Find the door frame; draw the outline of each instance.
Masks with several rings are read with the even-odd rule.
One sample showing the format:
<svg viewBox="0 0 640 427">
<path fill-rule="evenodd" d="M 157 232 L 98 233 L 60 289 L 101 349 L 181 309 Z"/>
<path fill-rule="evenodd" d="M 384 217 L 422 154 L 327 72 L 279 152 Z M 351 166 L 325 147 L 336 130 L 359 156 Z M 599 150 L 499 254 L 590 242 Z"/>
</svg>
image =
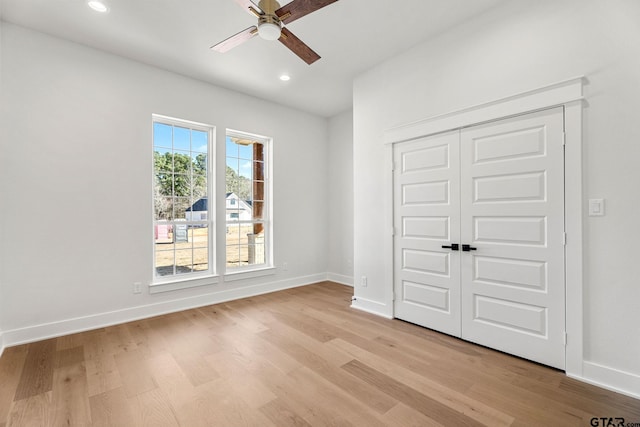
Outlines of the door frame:
<svg viewBox="0 0 640 427">
<path fill-rule="evenodd" d="M 580 76 L 496 100 L 428 118 L 389 129 L 385 131 L 383 141 L 385 145 L 385 164 L 391 165 L 385 173 L 384 203 L 385 215 L 385 223 L 389 225 L 391 232 L 385 234 L 384 249 L 385 259 L 393 261 L 393 223 L 393 171 L 394 167 L 393 144 L 399 143 L 471 126 L 555 107 L 564 107 L 565 159 L 565 227 L 567 238 L 565 249 L 565 310 L 566 322 L 565 371 L 568 376 L 582 378 L 583 373 L 583 188 L 582 155 L 582 114 L 585 101 L 583 90 L 586 80 L 584 76 Z M 393 262 L 385 262 L 385 304 L 389 309 L 389 313 L 393 318 L 394 285 Z"/>
</svg>

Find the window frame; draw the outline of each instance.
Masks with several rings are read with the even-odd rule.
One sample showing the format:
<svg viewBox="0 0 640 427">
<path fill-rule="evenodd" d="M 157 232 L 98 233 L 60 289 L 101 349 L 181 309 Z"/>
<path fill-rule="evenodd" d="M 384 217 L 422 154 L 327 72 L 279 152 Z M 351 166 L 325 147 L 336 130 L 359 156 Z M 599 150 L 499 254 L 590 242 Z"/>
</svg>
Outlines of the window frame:
<svg viewBox="0 0 640 427">
<path fill-rule="evenodd" d="M 273 158 L 272 154 L 273 146 L 273 138 L 248 132 L 231 129 L 226 129 L 225 136 L 225 171 L 228 157 L 226 138 L 248 139 L 263 144 L 263 162 L 264 166 L 263 179 L 263 204 L 262 219 L 256 220 L 238 220 L 228 223 L 225 212 L 224 222 L 226 230 L 230 224 L 249 224 L 262 223 L 264 228 L 264 256 L 265 262 L 261 264 L 251 264 L 242 266 L 230 267 L 227 263 L 227 244 L 226 235 L 221 237 L 221 249 L 224 248 L 224 260 L 223 264 L 225 280 L 229 281 L 260 276 L 266 274 L 271 274 L 275 269 L 273 258 Z M 217 197 L 223 197 L 226 211 L 226 204 L 227 190 L 225 181 L 225 192 Z M 253 186 L 254 182 L 252 176 L 251 185 L 251 191 L 253 196 Z"/>
<path fill-rule="evenodd" d="M 151 203 L 152 235 L 151 241 L 153 258 L 151 263 L 152 279 L 149 288 L 151 293 L 166 291 L 204 285 L 213 283 L 209 279 L 217 276 L 216 255 L 216 205 L 217 199 L 215 191 L 215 185 L 216 171 L 215 167 L 216 127 L 212 125 L 155 114 L 152 114 L 151 130 L 152 134 L 151 141 L 152 148 L 151 157 L 151 169 L 152 191 Z M 156 181 L 155 154 L 156 150 L 155 139 L 155 123 L 203 132 L 207 133 L 206 190 L 207 203 L 206 220 L 178 220 L 174 218 L 167 222 L 172 223 L 178 222 L 186 224 L 189 231 L 189 225 L 200 225 L 204 223 L 208 229 L 207 236 L 207 270 L 182 273 L 175 273 L 175 259 L 174 262 L 174 273 L 167 275 L 158 275 L 156 265 L 156 245 L 155 229 L 160 220 L 156 219 L 155 196 L 154 192 Z M 189 151 L 191 157 L 199 151 Z M 172 136 L 172 152 L 175 152 Z M 174 255 L 176 250 L 174 246 Z"/>
</svg>

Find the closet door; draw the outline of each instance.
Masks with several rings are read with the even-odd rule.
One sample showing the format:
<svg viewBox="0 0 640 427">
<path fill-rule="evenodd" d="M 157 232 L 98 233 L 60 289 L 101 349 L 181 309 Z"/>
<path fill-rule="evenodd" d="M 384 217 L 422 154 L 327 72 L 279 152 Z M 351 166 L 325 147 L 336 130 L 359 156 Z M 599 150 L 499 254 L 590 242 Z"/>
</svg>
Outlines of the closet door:
<svg viewBox="0 0 640 427">
<path fill-rule="evenodd" d="M 469 251 L 462 252 L 462 335 L 464 339 L 558 368 L 563 369 L 565 361 L 564 198 L 563 109 L 552 109 L 461 130 L 461 243 L 469 245 Z"/>
<path fill-rule="evenodd" d="M 459 145 L 459 131 L 451 133 L 394 145 L 394 308 L 396 317 L 449 334 L 460 336 L 460 252 L 444 247 L 460 242 Z"/>
</svg>

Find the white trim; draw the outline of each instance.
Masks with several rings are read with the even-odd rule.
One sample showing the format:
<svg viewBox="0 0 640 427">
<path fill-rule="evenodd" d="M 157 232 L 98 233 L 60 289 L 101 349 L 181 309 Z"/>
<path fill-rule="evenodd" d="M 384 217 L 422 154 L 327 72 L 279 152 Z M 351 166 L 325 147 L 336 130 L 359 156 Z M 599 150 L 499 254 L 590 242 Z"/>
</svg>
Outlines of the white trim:
<svg viewBox="0 0 640 427">
<path fill-rule="evenodd" d="M 565 255 L 565 294 L 566 307 L 565 316 L 566 322 L 567 344 L 565 348 L 565 371 L 567 375 L 582 376 L 584 355 L 583 344 L 584 337 L 583 316 L 584 307 L 583 292 L 583 184 L 582 149 L 582 125 L 583 103 L 579 101 L 564 104 L 565 114 L 565 234 L 566 238 Z"/>
<path fill-rule="evenodd" d="M 254 269 L 241 271 L 237 271 L 227 272 L 224 276 L 224 281 L 228 282 L 265 276 L 272 275 L 276 273 L 276 267 L 266 267 L 264 268 Z"/>
<path fill-rule="evenodd" d="M 327 280 L 330 281 L 344 285 L 353 287 L 354 283 L 353 276 L 341 275 L 342 274 L 333 273 L 329 273 L 331 272 L 327 273 Z"/>
<path fill-rule="evenodd" d="M 1 329 L 0 332 L 0 357 L 1 357 L 4 351 L 5 347 L 4 333 Z"/>
<path fill-rule="evenodd" d="M 608 367 L 591 362 L 584 362 L 583 373 L 584 371 L 584 377 L 569 375 L 570 377 L 610 390 L 638 399 L 640 399 L 640 375 L 635 374 Z"/>
<path fill-rule="evenodd" d="M 171 125 L 182 127 L 185 127 L 185 125 L 191 128 L 198 128 L 202 131 L 208 131 L 210 128 L 215 130 L 215 126 L 209 124 L 187 120 L 172 117 L 158 114 L 152 113 L 152 120 L 153 122 L 157 121 Z"/>
<path fill-rule="evenodd" d="M 238 288 L 232 288 L 212 293 L 130 308 L 63 320 L 16 329 L 4 331 L 4 343 L 7 347 L 86 331 L 109 326 L 166 314 L 210 305 L 302 286 L 325 281 L 327 273 L 306 276 Z"/>
<path fill-rule="evenodd" d="M 154 294 L 158 293 L 203 286 L 208 286 L 217 284 L 219 281 L 219 277 L 215 275 L 209 275 L 196 277 L 189 275 L 183 279 L 173 280 L 165 282 L 154 282 L 148 285 L 149 294 Z"/>
<path fill-rule="evenodd" d="M 386 165 L 384 173 L 383 203 L 384 215 L 383 223 L 386 229 L 383 233 L 383 249 L 387 262 L 385 263 L 384 276 L 384 282 L 386 285 L 384 291 L 384 304 L 389 307 L 389 315 L 393 318 L 394 310 L 394 278 L 393 263 L 395 262 L 394 255 L 394 236 L 395 230 L 394 217 L 393 213 L 394 207 L 394 174 L 393 170 L 395 166 L 393 154 L 393 145 L 386 145 L 384 152 L 384 164 Z M 390 260 L 391 268 L 387 265 Z"/>
<path fill-rule="evenodd" d="M 386 130 L 384 134 L 384 143 L 391 147 L 396 143 L 445 132 L 499 119 L 563 105 L 565 112 L 565 130 L 566 138 L 565 161 L 565 221 L 567 234 L 566 257 L 566 330 L 568 338 L 565 354 L 566 359 L 565 368 L 567 375 L 579 378 L 583 377 L 584 362 L 583 341 L 583 237 L 582 222 L 583 218 L 582 161 L 582 131 L 583 87 L 586 79 L 581 76 L 511 96 L 440 115 Z M 393 266 L 393 244 L 384 243 L 385 259 L 392 262 L 385 262 L 385 279 L 388 284 L 386 294 L 393 291 Z M 386 216 L 393 215 L 393 191 L 384 190 Z M 387 149 L 385 156 L 390 157 Z"/>
<path fill-rule="evenodd" d="M 393 317 L 393 309 L 386 304 L 374 301 L 359 297 L 355 297 L 352 301 L 351 308 L 357 309 L 366 312 L 390 319 L 394 318 Z"/>
<path fill-rule="evenodd" d="M 507 97 L 435 116 L 389 129 L 385 131 L 383 140 L 386 145 L 456 129 L 511 116 L 562 105 L 584 99 L 582 89 L 585 78 L 580 76 Z"/>
</svg>

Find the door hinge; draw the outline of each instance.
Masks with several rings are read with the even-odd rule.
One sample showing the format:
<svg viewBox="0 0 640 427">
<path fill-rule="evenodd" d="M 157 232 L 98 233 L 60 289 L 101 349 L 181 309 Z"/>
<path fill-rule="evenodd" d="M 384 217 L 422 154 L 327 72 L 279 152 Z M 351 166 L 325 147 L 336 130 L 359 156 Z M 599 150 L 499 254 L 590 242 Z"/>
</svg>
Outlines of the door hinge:
<svg viewBox="0 0 640 427">
<path fill-rule="evenodd" d="M 396 232 L 396 231 L 395 227 L 391 227 L 391 235 L 394 236 L 395 236 Z"/>
<path fill-rule="evenodd" d="M 562 134 L 562 145 L 565 146 L 566 146 L 566 134 L 564 131 Z"/>
<path fill-rule="evenodd" d="M 563 246 L 566 246 L 567 242 L 567 234 L 565 231 L 563 234 Z"/>
<path fill-rule="evenodd" d="M 396 163 L 395 160 L 392 160 L 391 163 L 391 171 L 395 171 L 396 167 Z"/>
<path fill-rule="evenodd" d="M 392 295 L 392 301 L 395 301 L 396 299 L 396 294 L 395 290 L 393 290 Z"/>
<path fill-rule="evenodd" d="M 563 342 L 565 346 L 567 345 L 568 337 L 568 335 L 565 331 L 563 338 Z"/>
</svg>

